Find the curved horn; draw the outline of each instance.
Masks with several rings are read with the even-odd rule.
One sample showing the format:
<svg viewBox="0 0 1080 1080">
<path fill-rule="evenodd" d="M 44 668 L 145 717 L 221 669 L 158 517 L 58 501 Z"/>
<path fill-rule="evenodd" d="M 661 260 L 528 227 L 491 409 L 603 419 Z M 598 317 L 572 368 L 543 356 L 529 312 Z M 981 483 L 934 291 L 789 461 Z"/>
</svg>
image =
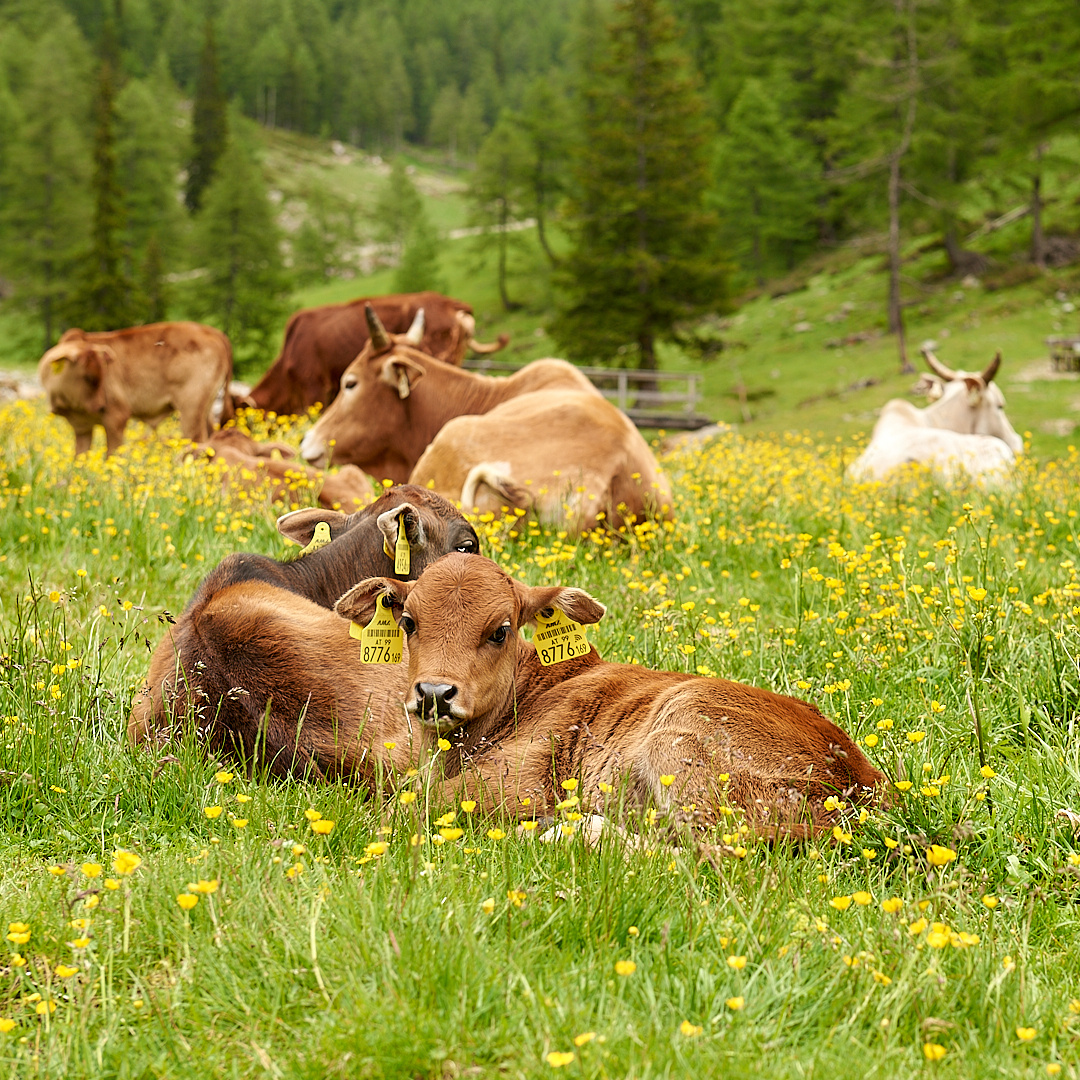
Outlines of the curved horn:
<svg viewBox="0 0 1080 1080">
<path fill-rule="evenodd" d="M 987 367 L 981 374 L 982 381 L 987 385 L 993 380 L 999 369 L 1002 358 L 1001 351 L 998 350 L 994 358 Z"/>
<path fill-rule="evenodd" d="M 406 343 L 415 347 L 420 345 L 423 339 L 425 326 L 425 313 L 422 307 L 417 310 L 413 321 L 405 336 Z"/>
<path fill-rule="evenodd" d="M 951 381 L 958 378 L 958 374 L 940 362 L 929 348 L 923 347 L 921 351 L 928 365 L 932 371 L 947 381 Z"/>
<path fill-rule="evenodd" d="M 504 333 L 499 335 L 496 343 L 483 343 L 478 341 L 474 338 L 470 338 L 468 346 L 472 351 L 478 354 L 492 354 L 506 347 L 509 342 L 509 335 Z"/>
<path fill-rule="evenodd" d="M 368 326 L 372 348 L 376 353 L 384 351 L 392 345 L 383 325 L 379 319 L 373 307 L 369 304 L 365 304 L 365 315 Z"/>
</svg>

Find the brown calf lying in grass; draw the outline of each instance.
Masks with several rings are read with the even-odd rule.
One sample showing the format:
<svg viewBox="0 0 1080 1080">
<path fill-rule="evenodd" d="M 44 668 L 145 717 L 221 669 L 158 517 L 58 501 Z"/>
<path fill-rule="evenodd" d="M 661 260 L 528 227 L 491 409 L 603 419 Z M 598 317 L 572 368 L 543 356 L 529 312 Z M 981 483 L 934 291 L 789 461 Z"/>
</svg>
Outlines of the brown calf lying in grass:
<svg viewBox="0 0 1080 1080">
<path fill-rule="evenodd" d="M 301 751 L 293 761 L 299 718 L 311 717 L 301 742 L 320 743 L 324 758 L 335 743 L 335 717 L 354 715 L 330 704 L 366 700 L 366 690 L 348 686 L 349 677 L 363 678 L 355 642 L 348 639 L 348 624 L 328 609 L 359 578 L 396 572 L 393 553 L 401 541 L 408 555 L 409 567 L 401 576 L 417 577 L 426 566 L 449 551 L 479 553 L 476 531 L 448 501 L 425 489 L 399 485 L 355 515 L 314 508 L 285 514 L 277 523 L 281 533 L 308 546 L 318 530 L 329 542 L 297 559 L 283 562 L 249 552 L 230 555 L 204 579 L 189 604 L 154 652 L 145 684 L 136 696 L 127 728 L 132 743 L 163 736 L 192 713 L 202 740 L 215 750 L 237 749 L 278 774 L 302 774 L 309 765 L 310 753 Z M 320 678 L 332 692 L 325 701 L 309 686 Z M 373 685 L 380 687 L 386 672 L 375 672 Z"/>
<path fill-rule="evenodd" d="M 360 624 L 370 621 L 381 598 L 390 605 L 407 639 L 408 665 L 406 708 L 422 728 L 443 734 L 452 743 L 446 766 L 445 796 L 464 790 L 487 811 L 529 818 L 551 812 L 565 796 L 561 782 L 577 778 L 584 807 L 604 805 L 603 795 L 621 788 L 631 801 L 690 807 L 685 813 L 702 825 L 716 822 L 724 805 L 741 808 L 757 832 L 805 837 L 835 823 L 830 796 L 872 803 L 884 778 L 842 730 L 805 701 L 729 681 L 604 662 L 590 646 L 585 654 L 543 667 L 535 647 L 519 635 L 521 627 L 559 612 L 579 624 L 597 623 L 606 609 L 582 590 L 555 586 L 530 587 L 512 579 L 492 561 L 450 554 L 437 561 L 412 583 L 383 578 L 362 582 L 342 597 L 335 610 Z"/>
</svg>

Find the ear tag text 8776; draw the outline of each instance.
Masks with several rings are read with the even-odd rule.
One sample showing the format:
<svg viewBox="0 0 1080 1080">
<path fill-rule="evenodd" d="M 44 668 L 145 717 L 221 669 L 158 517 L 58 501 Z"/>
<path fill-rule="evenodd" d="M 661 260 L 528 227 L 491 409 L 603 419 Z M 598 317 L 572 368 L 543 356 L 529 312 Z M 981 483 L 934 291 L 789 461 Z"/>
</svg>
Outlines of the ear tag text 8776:
<svg viewBox="0 0 1080 1080">
<path fill-rule="evenodd" d="M 301 556 L 309 554 L 331 543 L 332 539 L 330 527 L 327 522 L 318 522 L 315 527 L 311 541 L 306 546 L 302 548 L 299 554 Z"/>
<path fill-rule="evenodd" d="M 366 664 L 397 664 L 402 661 L 403 651 L 403 633 L 394 620 L 391 608 L 385 597 L 379 597 L 375 614 L 366 627 L 351 621 L 349 635 L 361 642 L 361 661 Z"/>
<path fill-rule="evenodd" d="M 533 637 L 533 642 L 542 665 L 549 666 L 571 659 L 586 655 L 590 650 L 582 626 L 567 616 L 556 607 L 550 617 L 539 613 L 536 617 L 537 629 Z"/>
</svg>

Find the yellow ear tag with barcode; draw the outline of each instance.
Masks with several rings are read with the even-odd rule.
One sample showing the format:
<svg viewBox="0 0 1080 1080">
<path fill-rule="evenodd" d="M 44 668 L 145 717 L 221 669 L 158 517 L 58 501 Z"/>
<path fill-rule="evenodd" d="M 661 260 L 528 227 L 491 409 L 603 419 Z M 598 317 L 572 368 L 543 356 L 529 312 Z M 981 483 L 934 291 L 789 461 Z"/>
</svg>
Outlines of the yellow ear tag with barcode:
<svg viewBox="0 0 1080 1080">
<path fill-rule="evenodd" d="M 325 522 L 320 522 L 316 524 L 311 541 L 304 547 L 300 551 L 299 556 L 307 555 L 328 545 L 332 542 L 331 530 L 329 524 Z"/>
<path fill-rule="evenodd" d="M 403 651 L 403 633 L 394 620 L 391 609 L 385 597 L 380 597 L 372 620 L 365 627 L 351 621 L 349 635 L 361 642 L 361 659 L 364 664 L 397 664 L 402 661 Z"/>
<path fill-rule="evenodd" d="M 533 637 L 533 642 L 542 665 L 549 666 L 571 659 L 586 655 L 590 648 L 586 639 L 583 627 L 556 607 L 549 618 L 540 614 L 536 615 L 537 629 Z"/>
<path fill-rule="evenodd" d="M 394 554 L 395 564 L 395 574 L 408 574 L 410 570 L 410 561 L 411 551 L 405 527 L 399 520 L 398 533 Z"/>
</svg>

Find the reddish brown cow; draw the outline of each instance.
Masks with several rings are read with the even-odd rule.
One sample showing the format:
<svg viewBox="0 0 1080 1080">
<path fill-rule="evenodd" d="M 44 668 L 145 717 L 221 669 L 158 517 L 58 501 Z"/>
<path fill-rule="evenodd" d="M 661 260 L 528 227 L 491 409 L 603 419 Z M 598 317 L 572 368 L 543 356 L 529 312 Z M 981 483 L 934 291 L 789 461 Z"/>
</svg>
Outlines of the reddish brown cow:
<svg viewBox="0 0 1080 1080">
<path fill-rule="evenodd" d="M 312 465 L 324 464 L 331 458 L 337 464 L 353 463 L 378 479 L 406 482 L 424 450 L 447 421 L 460 415 L 485 413 L 509 399 L 538 390 L 566 389 L 601 396 L 587 377 L 567 361 L 552 359 L 536 360 L 507 378 L 490 378 L 435 362 L 401 337 L 387 334 L 372 310 L 372 338 L 342 376 L 340 394 L 305 436 L 299 452 Z"/>
<path fill-rule="evenodd" d="M 226 420 L 232 413 L 226 389 L 232 373 L 232 353 L 228 338 L 215 328 L 192 322 L 154 323 L 115 331 L 90 333 L 77 329 L 68 330 L 57 345 L 46 352 L 39 363 L 38 373 L 53 412 L 66 418 L 75 430 L 75 454 L 90 450 L 95 424 L 104 427 L 108 454 L 114 452 L 123 441 L 126 424 L 133 417 L 155 426 L 175 409 L 179 413 L 182 435 L 194 441 L 206 440 L 210 430 L 210 414 L 216 398 L 224 394 Z"/>
<path fill-rule="evenodd" d="M 303 310 L 290 317 L 280 354 L 249 396 L 256 407 L 282 414 L 301 413 L 316 403 L 327 405 L 336 397 L 342 374 L 369 341 L 369 331 L 363 310 L 370 304 L 391 333 L 403 334 L 411 328 L 420 310 L 424 312 L 422 335 L 416 343 L 428 354 L 448 364 L 460 365 L 467 349 L 487 353 L 503 348 L 509 339 L 503 334 L 495 345 L 484 345 L 474 341 L 475 322 L 470 305 L 432 291 L 361 299 Z"/>
<path fill-rule="evenodd" d="M 395 572 L 393 552 L 402 536 L 408 544 L 410 577 L 447 551 L 479 552 L 477 534 L 452 505 L 427 490 L 403 487 L 390 489 L 376 502 L 353 516 L 314 508 L 292 512 L 279 519 L 278 530 L 297 542 L 310 546 L 318 528 L 330 533 L 330 542 L 296 560 L 281 562 L 252 553 L 230 554 L 201 584 L 193 598 L 154 652 L 146 681 L 134 700 L 127 733 L 132 744 L 166 736 L 178 725 L 194 721 L 200 740 L 215 752 L 238 752 L 246 762 L 267 766 L 274 775 L 328 775 L 360 768 L 369 733 L 362 723 L 377 697 L 403 723 L 404 666 L 361 670 L 357 643 L 348 637 L 348 624 L 328 609 L 358 577 Z"/>
<path fill-rule="evenodd" d="M 584 807 L 602 808 L 606 794 L 621 790 L 628 800 L 694 808 L 684 812 L 699 824 L 714 824 L 727 804 L 741 808 L 757 832 L 806 837 L 834 824 L 837 812 L 829 797 L 866 803 L 874 801 L 885 778 L 842 730 L 805 701 L 729 681 L 604 662 L 586 642 L 570 659 L 557 659 L 571 637 L 556 635 L 540 647 L 558 662 L 543 667 L 537 648 L 520 637 L 520 627 L 559 615 L 580 624 L 596 623 L 604 613 L 603 606 L 579 589 L 550 586 L 530 587 L 512 579 L 492 561 L 450 554 L 435 562 L 415 583 L 376 578 L 359 584 L 339 600 L 335 610 L 358 623 L 367 623 L 380 602 L 390 605 L 409 647 L 407 710 L 419 725 L 450 740 L 446 771 L 460 777 L 442 782 L 444 799 L 462 791 L 489 811 L 525 818 L 551 812 L 566 795 L 561 782 L 578 779 Z"/>
</svg>

